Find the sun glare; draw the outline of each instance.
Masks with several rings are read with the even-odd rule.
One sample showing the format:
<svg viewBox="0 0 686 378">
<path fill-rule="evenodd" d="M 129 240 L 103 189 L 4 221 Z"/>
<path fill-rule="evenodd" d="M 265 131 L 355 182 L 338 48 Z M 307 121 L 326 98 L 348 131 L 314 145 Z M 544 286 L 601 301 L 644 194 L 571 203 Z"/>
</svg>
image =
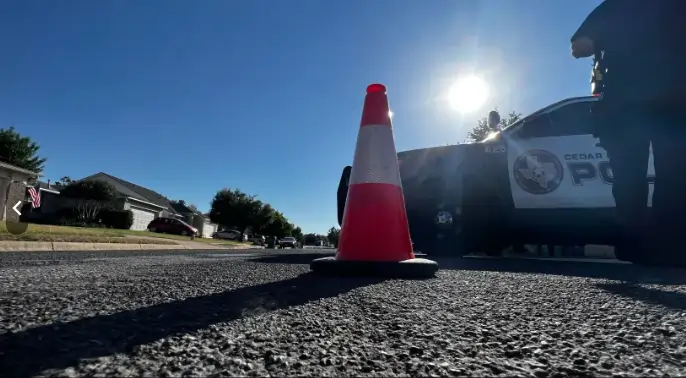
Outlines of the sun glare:
<svg viewBox="0 0 686 378">
<path fill-rule="evenodd" d="M 487 99 L 489 94 L 488 84 L 483 80 L 475 76 L 471 76 L 458 80 L 449 90 L 447 98 L 448 102 L 453 109 L 462 113 L 469 113 L 478 110 L 483 106 Z"/>
</svg>

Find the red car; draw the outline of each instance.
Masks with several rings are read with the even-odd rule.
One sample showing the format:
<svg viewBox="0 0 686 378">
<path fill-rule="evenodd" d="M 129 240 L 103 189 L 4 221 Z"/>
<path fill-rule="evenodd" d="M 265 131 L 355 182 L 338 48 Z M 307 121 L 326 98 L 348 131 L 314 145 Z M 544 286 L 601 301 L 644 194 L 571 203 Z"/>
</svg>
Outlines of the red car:
<svg viewBox="0 0 686 378">
<path fill-rule="evenodd" d="M 198 229 L 181 220 L 177 219 L 169 218 L 156 218 L 148 224 L 147 228 L 149 232 L 164 233 L 182 235 L 182 236 L 197 235 Z"/>
</svg>

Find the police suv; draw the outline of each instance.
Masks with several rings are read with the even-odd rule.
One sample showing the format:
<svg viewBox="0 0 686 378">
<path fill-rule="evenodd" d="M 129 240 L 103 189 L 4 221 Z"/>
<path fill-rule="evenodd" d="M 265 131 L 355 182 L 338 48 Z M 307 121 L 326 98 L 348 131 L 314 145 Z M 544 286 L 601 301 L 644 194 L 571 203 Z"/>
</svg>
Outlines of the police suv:
<svg viewBox="0 0 686 378">
<path fill-rule="evenodd" d="M 591 132 L 590 108 L 597 98 L 590 96 L 565 99 L 541 109 L 477 143 L 429 148 L 400 152 L 398 157 L 411 234 L 416 249 L 429 254 L 463 255 L 474 252 L 484 252 L 494 255 L 513 244 L 554 244 L 558 245 L 615 244 L 618 232 L 612 188 L 613 177 L 606 152 Z M 347 166 L 343 171 L 338 190 L 338 220 L 341 225 L 351 167 Z M 654 170 L 651 151 L 647 181 L 654 181 Z M 653 189 L 651 184 L 649 199 Z"/>
</svg>

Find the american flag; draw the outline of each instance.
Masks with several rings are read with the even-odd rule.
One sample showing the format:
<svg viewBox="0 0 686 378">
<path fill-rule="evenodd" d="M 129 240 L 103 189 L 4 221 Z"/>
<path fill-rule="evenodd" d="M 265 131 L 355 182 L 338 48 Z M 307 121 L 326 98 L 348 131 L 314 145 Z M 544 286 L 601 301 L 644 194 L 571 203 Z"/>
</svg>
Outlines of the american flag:
<svg viewBox="0 0 686 378">
<path fill-rule="evenodd" d="M 40 196 L 38 192 L 35 188 L 32 187 L 28 189 L 28 192 L 31 198 L 32 202 L 32 208 L 36 208 L 40 207 Z"/>
</svg>

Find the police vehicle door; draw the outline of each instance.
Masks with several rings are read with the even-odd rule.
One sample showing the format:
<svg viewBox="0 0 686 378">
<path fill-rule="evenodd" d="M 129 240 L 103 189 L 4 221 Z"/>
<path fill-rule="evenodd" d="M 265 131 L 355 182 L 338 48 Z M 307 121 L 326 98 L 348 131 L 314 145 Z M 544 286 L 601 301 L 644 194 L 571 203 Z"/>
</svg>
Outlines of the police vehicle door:
<svg viewBox="0 0 686 378">
<path fill-rule="evenodd" d="M 513 201 L 515 209 L 573 209 L 610 208 L 615 206 L 611 191 L 612 175 L 606 152 L 591 133 L 590 108 L 595 100 L 584 98 L 564 103 L 529 121 L 522 123 L 519 128 L 511 133 L 508 151 L 509 176 Z M 651 158 L 649 176 L 653 171 L 651 153 Z"/>
</svg>

